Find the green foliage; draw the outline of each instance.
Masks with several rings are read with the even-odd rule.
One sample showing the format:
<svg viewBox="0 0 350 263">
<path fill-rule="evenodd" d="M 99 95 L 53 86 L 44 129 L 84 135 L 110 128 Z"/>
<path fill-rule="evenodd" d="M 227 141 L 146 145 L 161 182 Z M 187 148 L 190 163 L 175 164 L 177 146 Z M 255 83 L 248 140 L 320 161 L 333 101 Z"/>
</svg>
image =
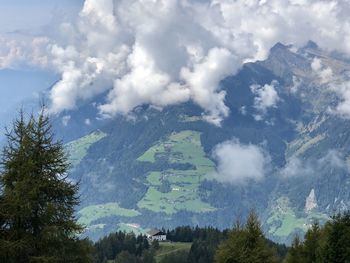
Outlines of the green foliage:
<svg viewBox="0 0 350 263">
<path fill-rule="evenodd" d="M 60 142 L 54 141 L 49 120 L 43 110 L 37 119 L 33 115 L 26 121 L 23 112 L 14 123 L 11 131 L 7 133 L 8 142 L 4 148 L 1 162 L 2 168 L 0 178 L 1 190 L 0 201 L 0 262 L 16 263 L 27 262 L 91 262 L 90 251 L 91 247 L 88 241 L 78 239 L 77 236 L 83 229 L 76 221 L 74 214 L 74 208 L 79 202 L 77 195 L 78 185 L 68 181 L 66 176 L 69 165 L 63 146 Z"/>
<path fill-rule="evenodd" d="M 159 244 L 159 248 L 157 250 L 155 254 L 155 258 L 157 262 L 163 262 L 164 258 L 167 258 L 168 261 L 171 256 L 177 257 L 178 254 L 186 255 L 186 259 L 192 243 L 184 242 L 163 242 Z"/>
<path fill-rule="evenodd" d="M 159 241 L 158 240 L 154 240 L 152 243 L 152 247 L 154 250 L 158 250 L 160 248 Z"/>
<path fill-rule="evenodd" d="M 223 242 L 219 247 L 215 256 L 215 262 L 220 263 L 225 263 L 229 262 L 236 263 L 270 263 L 277 262 L 277 259 L 273 250 L 269 247 L 261 229 L 260 223 L 257 216 L 255 212 L 251 212 L 244 227 L 239 224 L 237 224 L 231 232 L 228 239 Z"/>
<path fill-rule="evenodd" d="M 332 220 L 326 224 L 325 229 L 326 234 L 325 235 L 324 254 L 324 262 L 329 263 L 342 263 L 340 262 L 349 263 L 350 261 L 350 211 L 343 214 L 338 214 L 332 218 Z"/>
<path fill-rule="evenodd" d="M 339 214 L 333 217 L 324 227 L 320 227 L 318 223 L 314 223 L 312 227 L 307 232 L 304 238 L 304 242 L 300 242 L 298 237 L 295 238 L 286 258 L 284 262 L 285 263 L 350 263 L 350 213 L 348 212 L 343 214 Z"/>
<path fill-rule="evenodd" d="M 188 252 L 184 251 L 178 251 L 164 256 L 159 262 L 162 263 L 187 263 Z"/>
<path fill-rule="evenodd" d="M 143 252 L 142 259 L 142 263 L 156 263 L 155 257 L 154 255 L 154 251 L 152 250 L 147 250 Z"/>
<path fill-rule="evenodd" d="M 150 246 L 146 237 L 142 235 L 135 236 L 135 234 L 131 233 L 127 233 L 119 231 L 108 236 L 102 239 L 95 243 L 96 259 L 96 263 L 103 263 L 107 261 L 115 260 L 118 262 L 129 262 L 127 261 L 122 261 L 124 256 L 128 260 L 136 260 L 137 263 L 140 260 L 144 260 L 147 262 L 152 262 L 153 254 L 153 250 L 150 250 Z"/>
<path fill-rule="evenodd" d="M 168 242 L 154 242 L 150 245 L 145 236 L 141 235 L 137 236 L 123 232 L 114 233 L 98 241 L 95 245 L 97 263 L 114 262 L 115 258 L 122 261 L 122 257 L 118 255 L 124 251 L 123 255 L 129 260 L 136 260 L 141 263 L 169 262 L 204 263 L 210 263 L 214 262 L 214 256 L 218 247 L 221 242 L 229 242 L 228 230 L 220 230 L 210 227 L 203 228 L 186 226 L 181 226 L 174 229 L 166 231 Z M 250 242 L 250 247 L 262 241 L 254 241 L 255 236 L 262 236 L 256 219 L 247 221 L 247 227 L 250 232 L 246 240 L 246 245 Z M 286 246 L 278 245 L 265 239 L 263 239 L 265 249 L 269 251 L 278 251 L 279 258 L 284 258 L 286 249 Z M 259 253 L 263 256 L 267 254 L 264 250 L 258 249 L 254 252 Z M 282 262 L 280 259 L 278 262 Z"/>
<path fill-rule="evenodd" d="M 219 243 L 214 240 L 207 238 L 205 239 L 199 239 L 194 241 L 191 247 L 191 249 L 189 253 L 188 262 L 191 263 L 199 262 L 204 263 L 210 263 L 214 261 L 214 258 L 215 252 Z"/>
<path fill-rule="evenodd" d="M 293 241 L 292 245 L 289 250 L 285 260 L 282 262 L 287 263 L 302 263 L 303 257 L 302 244 L 298 236 L 296 236 Z"/>
<path fill-rule="evenodd" d="M 136 255 L 131 254 L 127 251 L 121 251 L 123 252 L 119 253 L 114 261 L 114 263 L 137 263 L 139 262 L 137 257 L 136 256 Z"/>
<path fill-rule="evenodd" d="M 304 255 L 306 262 L 319 262 L 320 254 L 321 254 L 320 247 L 321 235 L 322 235 L 319 223 L 317 222 L 316 221 L 306 233 L 305 235 L 304 248 Z"/>
</svg>

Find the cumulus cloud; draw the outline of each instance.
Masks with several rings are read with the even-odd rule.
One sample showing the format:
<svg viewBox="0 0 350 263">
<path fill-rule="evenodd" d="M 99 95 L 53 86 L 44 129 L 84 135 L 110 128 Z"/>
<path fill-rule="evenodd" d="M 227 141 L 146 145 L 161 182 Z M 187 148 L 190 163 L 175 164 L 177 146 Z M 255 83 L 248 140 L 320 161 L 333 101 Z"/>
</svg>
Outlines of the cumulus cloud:
<svg viewBox="0 0 350 263">
<path fill-rule="evenodd" d="M 21 38 L 16 38 L 18 37 L 11 38 L 7 36 L 0 36 L 0 69 L 11 68 L 16 68 L 26 66 L 33 66 L 45 68 L 49 65 L 49 56 L 47 51 L 47 47 L 50 41 L 47 37 Z"/>
<path fill-rule="evenodd" d="M 268 154 L 260 147 L 252 144 L 245 145 L 240 143 L 237 139 L 224 142 L 216 146 L 213 151 L 213 157 L 217 162 L 217 169 L 214 175 L 215 179 L 221 182 L 238 183 L 245 183 L 250 180 L 254 180 L 256 181 L 260 180 L 264 177 L 267 170 L 270 159 Z"/>
<path fill-rule="evenodd" d="M 350 54 L 350 19 L 348 15 L 350 8 L 348 0 L 329 1 L 319 0 L 272 0 L 268 1 L 256 0 L 130 0 L 86 0 L 75 24 L 64 23 L 59 26 L 60 34 L 54 34 L 55 38 L 48 43 L 50 65 L 63 77 L 51 91 L 52 113 L 75 107 L 80 100 L 85 100 L 107 91 L 109 94 L 104 104 L 99 107 L 101 113 L 109 115 L 128 112 L 140 104 L 152 104 L 160 107 L 192 100 L 203 108 L 205 119 L 219 125 L 221 120 L 230 113 L 225 105 L 225 94 L 220 88 L 220 80 L 237 71 L 244 62 L 265 59 L 270 48 L 278 41 L 300 47 L 311 39 L 322 48 Z M 14 49 L 11 56 L 7 60 L 24 57 Z"/>
<path fill-rule="evenodd" d="M 258 114 L 254 115 L 255 119 L 258 120 L 262 120 L 264 116 L 269 108 L 276 107 L 277 104 L 280 99 L 276 90 L 275 87 L 279 83 L 276 81 L 272 81 L 271 84 L 266 84 L 263 86 L 255 84 L 250 86 L 250 88 L 252 92 L 255 96 L 254 101 L 254 107 L 258 112 Z"/>
</svg>

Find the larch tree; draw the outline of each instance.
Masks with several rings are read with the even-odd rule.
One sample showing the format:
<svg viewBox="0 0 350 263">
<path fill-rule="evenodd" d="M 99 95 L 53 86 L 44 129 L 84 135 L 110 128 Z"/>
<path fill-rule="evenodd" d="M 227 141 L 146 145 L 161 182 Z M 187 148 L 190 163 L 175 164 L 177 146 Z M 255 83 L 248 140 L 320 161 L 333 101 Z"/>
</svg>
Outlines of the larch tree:
<svg viewBox="0 0 350 263">
<path fill-rule="evenodd" d="M 22 111 L 18 119 L 14 121 L 12 129 L 7 132 L 7 145 L 4 147 L 1 160 L 0 187 L 0 262 L 17 263 L 26 262 L 54 262 L 61 263 L 78 262 L 91 262 L 90 251 L 91 246 L 87 240 L 79 240 L 78 235 L 84 229 L 78 224 L 74 214 L 74 208 L 79 203 L 78 192 L 78 185 L 69 181 L 67 177 L 69 165 L 62 142 L 55 141 L 49 119 L 43 109 L 37 118 L 32 116 L 26 120 Z"/>
</svg>

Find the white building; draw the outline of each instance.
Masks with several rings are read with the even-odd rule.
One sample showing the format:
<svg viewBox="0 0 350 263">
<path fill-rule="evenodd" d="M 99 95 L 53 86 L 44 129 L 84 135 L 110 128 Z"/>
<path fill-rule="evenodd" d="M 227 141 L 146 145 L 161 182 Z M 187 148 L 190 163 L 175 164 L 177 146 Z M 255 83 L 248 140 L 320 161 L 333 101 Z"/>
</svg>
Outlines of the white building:
<svg viewBox="0 0 350 263">
<path fill-rule="evenodd" d="M 146 235 L 148 239 L 148 240 L 152 242 L 156 240 L 159 241 L 166 241 L 166 234 L 160 230 L 156 229 L 153 229 L 149 231 L 146 234 Z"/>
</svg>

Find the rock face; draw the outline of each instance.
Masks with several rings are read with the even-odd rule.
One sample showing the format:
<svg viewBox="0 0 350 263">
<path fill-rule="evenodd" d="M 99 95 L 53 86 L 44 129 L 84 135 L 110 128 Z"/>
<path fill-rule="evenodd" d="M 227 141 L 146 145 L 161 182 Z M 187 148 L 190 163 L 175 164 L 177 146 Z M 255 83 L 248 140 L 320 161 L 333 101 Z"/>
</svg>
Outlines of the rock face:
<svg viewBox="0 0 350 263">
<path fill-rule="evenodd" d="M 313 209 L 317 208 L 317 201 L 315 191 L 313 188 L 310 192 L 310 193 L 306 199 L 305 208 L 305 212 L 308 213 L 312 211 Z"/>
</svg>

